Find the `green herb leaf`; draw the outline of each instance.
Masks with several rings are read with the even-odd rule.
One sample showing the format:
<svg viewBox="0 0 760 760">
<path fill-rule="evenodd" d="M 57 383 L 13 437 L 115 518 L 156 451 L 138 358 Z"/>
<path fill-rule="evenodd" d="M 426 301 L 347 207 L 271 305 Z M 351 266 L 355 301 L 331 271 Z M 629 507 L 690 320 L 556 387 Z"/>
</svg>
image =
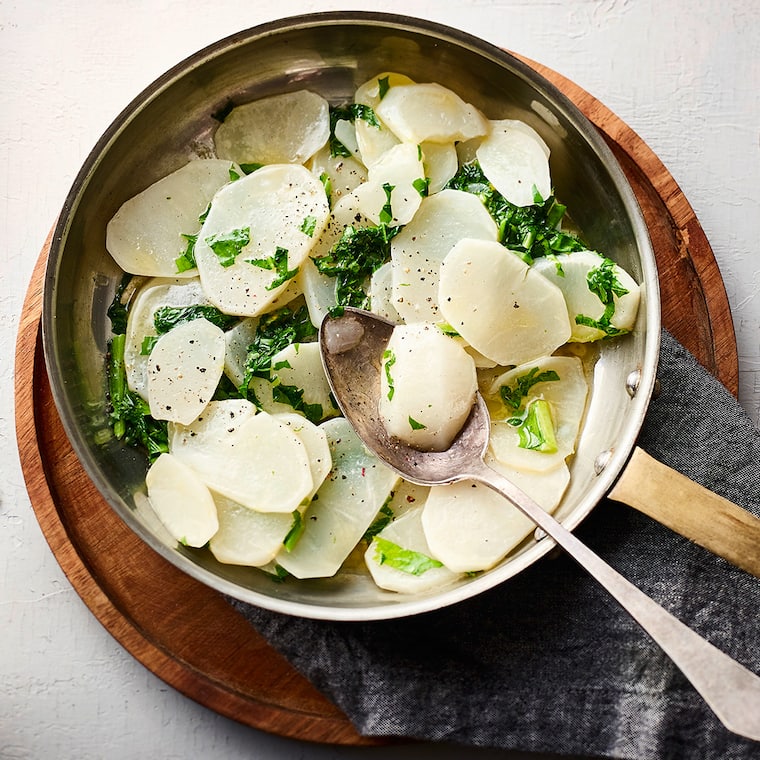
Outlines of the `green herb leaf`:
<svg viewBox="0 0 760 760">
<path fill-rule="evenodd" d="M 210 304 L 197 304 L 179 307 L 162 306 L 155 310 L 153 317 L 153 321 L 157 334 L 162 335 L 180 324 L 200 318 L 205 319 L 223 330 L 227 330 L 239 321 L 239 317 L 226 314 Z"/>
<path fill-rule="evenodd" d="M 391 508 L 390 504 L 395 493 L 392 491 L 387 498 L 378 512 L 378 514 L 363 536 L 364 540 L 370 540 L 375 536 L 394 519 L 394 514 Z"/>
<path fill-rule="evenodd" d="M 523 399 L 527 396 L 531 388 L 538 383 L 561 380 L 559 376 L 554 370 L 547 370 L 543 372 L 539 372 L 539 367 L 533 367 L 529 372 L 516 378 L 516 383 L 512 386 L 505 385 L 500 387 L 499 392 L 504 404 L 517 411 L 522 404 Z"/>
<path fill-rule="evenodd" d="M 126 289 L 132 279 L 133 275 L 129 274 L 124 274 L 121 279 L 119 284 L 116 289 L 113 300 L 107 310 L 107 315 L 111 323 L 112 332 L 116 334 L 122 334 L 126 333 L 128 314 L 128 306 L 121 301 Z"/>
<path fill-rule="evenodd" d="M 316 217 L 309 215 L 303 221 L 299 229 L 302 232 L 308 236 L 313 238 L 316 228 L 317 221 Z"/>
<path fill-rule="evenodd" d="M 381 101 L 384 98 L 388 91 L 390 87 L 389 82 L 389 75 L 384 77 L 378 78 L 378 96 Z"/>
<path fill-rule="evenodd" d="M 544 200 L 534 189 L 535 202 L 532 206 L 518 207 L 506 200 L 487 179 L 477 161 L 473 161 L 462 166 L 446 187 L 477 194 L 497 224 L 500 242 L 506 247 L 515 252 L 529 265 L 534 259 L 552 253 L 563 253 L 585 249 L 584 244 L 572 235 L 561 231 L 559 227 L 566 209 L 552 196 Z"/>
<path fill-rule="evenodd" d="M 330 125 L 330 132 L 329 143 L 331 155 L 335 157 L 340 156 L 346 157 L 352 154 L 335 136 L 335 127 L 339 121 L 348 121 L 352 123 L 359 119 L 377 128 L 380 128 L 380 123 L 374 111 L 370 106 L 359 103 L 353 103 L 341 106 L 332 106 L 329 113 Z"/>
<path fill-rule="evenodd" d="M 429 192 L 430 178 L 427 177 L 423 178 L 419 178 L 414 180 L 412 184 L 415 189 L 419 194 L 423 198 L 428 196 Z"/>
<path fill-rule="evenodd" d="M 386 197 L 386 201 L 379 214 L 379 221 L 384 225 L 390 225 L 393 219 L 393 216 L 391 204 L 391 195 L 395 186 L 385 182 L 382 186 Z"/>
<path fill-rule="evenodd" d="M 387 396 L 388 400 L 392 400 L 395 392 L 394 381 L 391 372 L 391 368 L 395 363 L 396 359 L 395 355 L 391 349 L 387 349 L 383 352 L 382 357 L 386 378 L 388 385 L 388 391 Z"/>
<path fill-rule="evenodd" d="M 575 316 L 575 323 L 600 330 L 609 338 L 627 334 L 629 330 L 612 326 L 611 320 L 615 312 L 615 297 L 622 297 L 629 292 L 620 282 L 615 274 L 614 263 L 609 258 L 604 258 L 599 266 L 591 269 L 587 275 L 587 285 L 590 291 L 596 295 L 605 307 L 604 314 L 597 320 L 581 314 Z"/>
<path fill-rule="evenodd" d="M 147 453 L 150 461 L 154 461 L 160 454 L 168 451 L 168 424 L 164 421 L 158 421 L 151 417 L 148 404 L 138 395 L 128 389 L 124 359 L 124 352 L 126 337 L 123 333 L 113 337 L 108 346 L 108 355 L 107 370 L 110 408 L 109 418 L 115 437 L 123 441 L 128 445 L 144 449 Z"/>
<path fill-rule="evenodd" d="M 182 237 L 188 241 L 185 251 L 180 254 L 175 260 L 175 262 L 177 273 L 181 273 L 187 271 L 196 267 L 195 252 L 195 247 L 198 237 L 197 235 L 190 235 L 182 234 Z"/>
<path fill-rule="evenodd" d="M 322 420 L 324 413 L 323 408 L 321 404 L 309 404 L 304 402 L 303 398 L 304 394 L 304 390 L 292 385 L 285 385 L 278 382 L 274 382 L 272 387 L 273 393 L 273 401 L 288 404 L 296 411 L 301 412 L 311 423 L 318 424 Z"/>
<path fill-rule="evenodd" d="M 460 337 L 460 335 L 454 327 L 450 324 L 446 322 L 437 323 L 437 326 L 442 333 L 448 336 L 453 337 Z"/>
<path fill-rule="evenodd" d="M 412 430 L 420 430 L 427 429 L 427 426 L 417 421 L 410 416 L 409 415 L 408 420 L 409 424 Z"/>
<path fill-rule="evenodd" d="M 362 227 L 347 226 L 339 240 L 326 255 L 312 259 L 320 273 L 336 278 L 336 305 L 340 307 L 351 306 L 366 309 L 369 305 L 365 289 L 365 284 L 371 274 L 390 258 L 390 241 L 401 228 L 382 225 L 378 226 Z"/>
<path fill-rule="evenodd" d="M 545 453 L 553 453 L 557 451 L 557 446 L 550 406 L 545 399 L 536 399 L 528 405 L 525 417 L 518 429 L 520 441 L 519 446 L 526 449 L 539 451 Z"/>
<path fill-rule="evenodd" d="M 296 510 L 293 513 L 293 522 L 283 541 L 283 546 L 287 552 L 291 552 L 295 547 L 304 530 L 305 526 L 300 512 Z"/>
<path fill-rule="evenodd" d="M 247 262 L 255 266 L 265 269 L 274 271 L 278 275 L 270 284 L 266 286 L 266 290 L 272 290 L 280 286 L 298 274 L 299 268 L 288 269 L 288 250 L 278 246 L 273 256 L 263 259 L 248 259 Z"/>
<path fill-rule="evenodd" d="M 307 306 L 302 306 L 296 312 L 287 306 L 261 317 L 252 341 L 249 346 L 245 364 L 245 375 L 240 389 L 243 396 L 248 396 L 248 385 L 253 376 L 270 379 L 270 373 L 272 357 L 285 347 L 293 343 L 308 342 L 316 337 L 317 330 L 310 321 Z"/>
<path fill-rule="evenodd" d="M 375 559 L 380 564 L 386 564 L 405 573 L 417 576 L 431 569 L 444 566 L 441 562 L 422 553 L 403 548 L 396 544 L 379 536 L 375 536 L 372 540 L 375 550 Z"/>
<path fill-rule="evenodd" d="M 330 176 L 327 172 L 322 172 L 319 177 L 320 181 L 323 185 L 328 203 L 328 207 L 332 207 L 332 184 Z"/>
<path fill-rule="evenodd" d="M 264 166 L 264 164 L 260 163 L 241 163 L 239 165 L 242 171 L 247 175 L 251 174 Z"/>
<path fill-rule="evenodd" d="M 230 166 L 229 171 L 229 177 L 230 181 L 235 181 L 239 179 L 241 175 L 233 168 L 235 167 Z"/>
<path fill-rule="evenodd" d="M 205 241 L 216 255 L 220 264 L 224 267 L 228 267 L 235 263 L 236 258 L 250 242 L 250 227 L 235 229 L 228 233 L 222 233 L 205 238 Z"/>
</svg>

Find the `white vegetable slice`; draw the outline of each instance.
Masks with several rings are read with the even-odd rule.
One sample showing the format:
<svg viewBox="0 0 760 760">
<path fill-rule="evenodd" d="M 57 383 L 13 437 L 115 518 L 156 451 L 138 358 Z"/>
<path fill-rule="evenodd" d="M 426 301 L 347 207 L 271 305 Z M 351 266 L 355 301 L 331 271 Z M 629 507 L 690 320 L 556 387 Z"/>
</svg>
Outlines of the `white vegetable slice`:
<svg viewBox="0 0 760 760">
<path fill-rule="evenodd" d="M 441 588 L 454 582 L 460 575 L 443 566 L 436 564 L 426 540 L 421 521 L 422 505 L 406 512 L 379 532 L 370 544 L 365 553 L 365 562 L 375 583 L 381 588 L 400 593 L 424 593 Z M 384 558 L 382 541 L 387 541 L 405 551 L 414 553 L 411 557 L 402 555 L 400 565 L 407 569 L 400 569 L 391 561 Z"/>
<path fill-rule="evenodd" d="M 330 445 L 333 469 L 318 491 L 316 497 L 304 514 L 304 530 L 296 545 L 290 552 L 283 550 L 277 555 L 277 561 L 286 571 L 299 578 L 330 577 L 336 573 L 366 531 L 397 481 L 399 477 L 368 452 L 345 418 L 335 418 L 322 424 Z"/>
<path fill-rule="evenodd" d="M 142 351 L 144 339 L 157 337 L 154 321 L 155 312 L 162 307 L 183 307 L 195 305 L 211 305 L 204 293 L 199 279 L 195 277 L 190 279 L 171 279 L 159 278 L 151 279 L 140 288 L 129 310 L 127 324 L 125 343 L 125 368 L 128 386 L 133 391 L 137 393 L 146 401 L 148 400 L 147 381 L 147 369 L 149 354 Z"/>
<path fill-rule="evenodd" d="M 217 130 L 215 137 L 216 155 L 243 163 L 275 164 L 280 163 L 302 164 L 327 142 L 329 135 L 329 106 L 326 100 L 317 94 L 306 90 L 299 91 L 266 97 L 234 108 Z"/>
<path fill-rule="evenodd" d="M 332 461 L 327 434 L 323 428 L 312 423 L 299 414 L 295 413 L 280 413 L 273 415 L 277 421 L 288 426 L 303 442 L 307 451 L 313 482 L 312 491 L 307 497 L 310 501 L 332 469 Z"/>
<path fill-rule="evenodd" d="M 230 435 L 257 412 L 256 407 L 249 400 L 232 398 L 211 401 L 200 415 L 189 424 L 168 423 L 169 452 L 199 473 L 210 468 L 203 462 L 209 455 L 214 456 L 214 449 L 225 444 Z"/>
<path fill-rule="evenodd" d="M 388 261 L 380 267 L 372 274 L 368 291 L 371 309 L 374 313 L 387 319 L 392 322 L 399 323 L 403 321 L 397 311 L 393 302 L 392 277 L 392 263 Z"/>
<path fill-rule="evenodd" d="M 400 141 L 381 121 L 380 128 L 359 118 L 355 123 L 357 142 L 363 163 L 368 167 L 375 163 L 384 153 Z M 413 84 L 413 80 L 405 75 L 393 72 L 384 72 L 360 85 L 354 96 L 354 102 L 370 106 L 376 113 L 378 104 L 382 101 L 380 82 L 384 82 L 388 89 L 395 86 Z"/>
<path fill-rule="evenodd" d="M 528 206 L 534 204 L 536 190 L 544 201 L 551 195 L 552 189 L 547 146 L 538 134 L 526 124 L 512 120 L 491 121 L 490 134 L 486 137 L 475 152 L 484 174 L 499 192 L 510 202 L 518 206 Z"/>
<path fill-rule="evenodd" d="M 579 430 L 585 411 L 588 387 L 581 360 L 576 357 L 556 356 L 546 357 L 517 367 L 501 375 L 494 380 L 487 394 L 492 417 L 490 451 L 496 459 L 505 465 L 524 472 L 545 472 L 555 468 L 574 452 Z M 545 453 L 520 447 L 518 428 L 509 424 L 504 420 L 518 414 L 533 400 L 542 398 L 550 405 L 557 447 L 557 452 Z M 528 378 L 532 371 L 534 377 L 546 372 L 554 372 L 560 378 L 536 383 L 531 386 L 518 409 L 511 408 L 503 404 L 499 397 L 500 388 L 504 386 L 514 389 L 518 388 L 521 379 Z"/>
<path fill-rule="evenodd" d="M 391 87 L 376 109 L 377 116 L 403 141 L 419 144 L 425 141 L 438 142 L 451 142 L 465 140 L 489 133 L 489 123 L 478 109 L 464 101 L 453 91 L 436 83 L 422 83 Z"/>
<path fill-rule="evenodd" d="M 560 289 L 537 272 L 532 270 L 516 255 L 495 242 L 466 239 L 456 244 L 442 264 L 439 291 L 439 303 L 443 316 L 462 337 L 479 352 L 502 366 L 516 365 L 550 354 L 569 339 L 571 331 L 564 298 Z"/>
<path fill-rule="evenodd" d="M 338 414 L 331 400 L 331 391 L 323 367 L 319 344 L 314 342 L 311 343 L 291 344 L 273 356 L 271 374 L 273 386 L 290 386 L 303 391 L 302 398 L 303 403 L 309 405 L 318 405 L 323 410 L 319 420 Z"/>
<path fill-rule="evenodd" d="M 147 366 L 147 383 L 150 411 L 154 418 L 188 424 L 198 417 L 211 399 L 223 372 L 225 344 L 224 332 L 203 317 L 178 325 L 157 339 L 151 352 Z"/>
<path fill-rule="evenodd" d="M 392 272 L 394 307 L 406 322 L 425 321 L 437 321 L 441 319 L 438 301 L 438 292 L 441 264 L 454 245 L 462 239 L 467 238 L 496 241 L 498 231 L 495 223 L 483 204 L 475 195 L 457 190 L 447 189 L 423 199 L 415 216 L 391 241 Z"/>
<path fill-rule="evenodd" d="M 264 513 L 255 511 L 241 505 L 219 494 L 213 494 L 219 521 L 219 529 L 210 541 L 209 548 L 216 559 L 221 563 L 259 567 L 270 562 L 281 548 L 284 540 L 294 525 L 295 514 Z"/>
<path fill-rule="evenodd" d="M 400 143 L 390 149 L 368 169 L 368 181 L 356 189 L 355 194 L 359 201 L 359 211 L 377 225 L 382 221 L 394 226 L 405 225 L 413 218 L 419 207 L 422 200 L 420 190 L 414 185 L 425 182 L 425 172 L 418 145 L 407 143 Z M 391 187 L 390 196 L 390 211 L 391 219 L 384 218 L 389 202 L 387 187 Z"/>
<path fill-rule="evenodd" d="M 428 193 L 432 195 L 441 191 L 444 187 L 455 175 L 459 167 L 457 152 L 454 143 L 442 143 L 424 142 L 421 146 L 425 176 L 429 180 Z"/>
<path fill-rule="evenodd" d="M 219 188 L 231 181 L 230 171 L 241 175 L 241 169 L 228 160 L 194 160 L 155 183 L 123 204 L 106 227 L 106 248 L 121 268 L 128 273 L 150 276 L 171 277 L 193 276 L 198 273 L 193 269 L 178 273 L 177 259 L 188 247 L 188 236 L 196 235 L 201 226 L 200 217 Z"/>
<path fill-rule="evenodd" d="M 325 175 L 329 180 L 330 198 L 334 206 L 343 197 L 351 193 L 361 184 L 367 180 L 367 169 L 358 159 L 352 156 L 332 156 L 329 146 L 324 146 L 311 159 L 309 166 L 312 173 L 323 182 Z"/>
<path fill-rule="evenodd" d="M 270 308 L 273 301 L 289 286 L 277 270 L 249 261 L 271 262 L 279 248 L 287 252 L 286 270 L 296 272 L 317 240 L 328 217 L 329 211 L 323 185 L 303 166 L 278 164 L 264 167 L 220 190 L 215 197 L 196 244 L 195 253 L 202 284 L 209 299 L 226 313 L 244 316 L 256 316 Z M 225 266 L 209 244 L 233 235 L 242 238 L 239 251 L 230 265 Z"/>
<path fill-rule="evenodd" d="M 528 495 L 548 512 L 553 513 L 560 503 L 570 481 L 570 471 L 568 465 L 564 462 L 559 463 L 554 469 L 538 472 L 529 472 L 514 468 L 496 459 L 488 452 L 485 458 L 486 464 L 503 475 Z M 525 536 L 529 535 L 536 527 L 534 523 L 527 519 Z"/>
<path fill-rule="evenodd" d="M 153 462 L 146 475 L 146 484 L 149 500 L 155 512 L 170 534 L 180 543 L 194 547 L 200 547 L 206 544 L 217 531 L 219 527 L 215 505 L 209 490 L 191 469 L 170 454 L 164 452 Z"/>
<path fill-rule="evenodd" d="M 263 512 L 293 512 L 310 496 L 313 485 L 309 454 L 302 440 L 290 428 L 268 413 L 261 411 L 226 431 L 209 423 L 207 433 L 201 436 L 194 426 L 174 431 L 170 445 L 172 453 L 193 468 L 210 489 L 227 497 L 248 508 Z"/>
<path fill-rule="evenodd" d="M 415 447 L 426 450 L 446 450 L 471 411 L 477 387 L 476 371 L 472 357 L 457 343 L 442 333 L 438 327 L 429 323 L 395 326 L 382 359 L 379 410 L 379 415 L 389 433 Z"/>
<path fill-rule="evenodd" d="M 598 321 L 605 313 L 605 305 L 597 293 L 591 290 L 588 280 L 603 271 L 602 279 L 612 279 L 628 293 L 621 295 L 612 294 L 614 311 L 610 319 L 611 327 L 623 330 L 631 330 L 635 322 L 640 299 L 640 288 L 633 278 L 621 267 L 595 252 L 589 251 L 579 251 L 548 258 L 536 259 L 534 268 L 561 289 L 565 297 L 569 318 L 572 325 L 571 341 L 584 342 L 598 340 L 605 337 L 605 331 L 595 327 L 576 323 L 576 316 L 581 315 Z"/>
<path fill-rule="evenodd" d="M 485 485 L 471 481 L 463 481 L 447 486 L 432 487 L 422 514 L 422 525 L 432 554 L 453 572 L 467 572 L 491 569 L 535 529 L 535 524 L 508 501 Z M 532 483 L 523 478 L 520 485 L 547 511 L 553 511 L 558 502 L 557 495 L 567 486 L 567 476 L 559 471 L 554 488 L 547 488 L 539 482 L 538 490 L 531 494 Z"/>
</svg>

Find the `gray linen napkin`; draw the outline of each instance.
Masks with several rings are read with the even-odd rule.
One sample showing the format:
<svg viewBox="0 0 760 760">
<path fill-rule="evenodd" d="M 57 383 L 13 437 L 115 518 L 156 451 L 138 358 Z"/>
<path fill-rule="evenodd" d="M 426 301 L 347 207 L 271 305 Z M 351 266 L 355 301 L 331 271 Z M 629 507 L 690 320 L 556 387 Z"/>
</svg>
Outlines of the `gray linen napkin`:
<svg viewBox="0 0 760 760">
<path fill-rule="evenodd" d="M 407 619 L 366 623 L 332 623 L 290 617 L 235 603 L 259 632 L 348 716 L 362 735 L 402 737 L 528 751 L 624 758 L 760 758 L 760 744 L 742 740 L 725 730 L 675 666 L 618 605 L 565 554 L 543 560 L 497 588 L 453 607 Z M 629 508 L 605 500 L 580 527 L 576 533 L 613 566 L 683 621 L 754 672 L 760 672 L 760 581 Z M 638 443 L 651 455 L 756 514 L 760 514 L 760 434 L 735 400 L 672 336 L 664 332 L 659 375 L 663 391 L 651 405 Z"/>
</svg>

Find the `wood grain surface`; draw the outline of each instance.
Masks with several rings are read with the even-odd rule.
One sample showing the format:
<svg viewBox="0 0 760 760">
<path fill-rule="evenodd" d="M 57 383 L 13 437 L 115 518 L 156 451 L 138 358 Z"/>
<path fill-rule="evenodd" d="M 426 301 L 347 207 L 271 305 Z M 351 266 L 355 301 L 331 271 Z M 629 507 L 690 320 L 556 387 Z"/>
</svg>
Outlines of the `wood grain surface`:
<svg viewBox="0 0 760 760">
<path fill-rule="evenodd" d="M 33 273 L 22 315 L 16 349 L 15 403 L 18 446 L 30 499 L 42 530 L 56 558 L 72 584 L 98 620 L 128 652 L 169 685 L 216 712 L 272 734 L 312 741 L 354 745 L 384 743 L 360 736 L 345 716 L 263 640 L 220 595 L 171 566 L 142 542 L 111 510 L 84 472 L 68 442 L 51 396 L 42 353 L 40 323 L 47 244 Z M 665 167 L 641 139 L 599 101 L 554 71 L 527 61 L 568 95 L 597 127 L 617 157 L 636 194 L 649 228 L 659 267 L 663 306 L 663 323 L 735 396 L 738 388 L 738 361 L 735 337 L 725 289 L 711 249 L 692 208 Z"/>
</svg>

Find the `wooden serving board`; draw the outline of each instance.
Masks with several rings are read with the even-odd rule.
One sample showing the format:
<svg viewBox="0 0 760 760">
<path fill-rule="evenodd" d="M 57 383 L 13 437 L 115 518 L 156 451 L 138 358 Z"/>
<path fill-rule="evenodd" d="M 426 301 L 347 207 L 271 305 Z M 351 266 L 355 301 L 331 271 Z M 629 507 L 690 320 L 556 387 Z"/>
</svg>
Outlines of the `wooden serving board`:
<svg viewBox="0 0 760 760">
<path fill-rule="evenodd" d="M 359 736 L 346 717 L 258 635 L 236 611 L 217 593 L 179 571 L 142 542 L 111 510 L 84 472 L 67 439 L 52 399 L 42 351 L 40 326 L 44 272 L 49 245 L 48 241 L 35 268 L 22 314 L 16 352 L 15 399 L 18 446 L 31 503 L 51 549 L 77 592 L 100 622 L 135 658 L 172 687 L 216 712 L 253 727 L 279 735 L 311 741 L 355 745 L 384 743 Z M 597 127 L 620 162 L 641 204 L 656 252 L 661 281 L 664 325 L 736 396 L 738 384 L 738 361 L 735 337 L 725 290 L 712 250 L 691 207 L 666 168 L 637 135 L 595 98 L 552 70 L 527 61 L 568 95 Z"/>
</svg>

